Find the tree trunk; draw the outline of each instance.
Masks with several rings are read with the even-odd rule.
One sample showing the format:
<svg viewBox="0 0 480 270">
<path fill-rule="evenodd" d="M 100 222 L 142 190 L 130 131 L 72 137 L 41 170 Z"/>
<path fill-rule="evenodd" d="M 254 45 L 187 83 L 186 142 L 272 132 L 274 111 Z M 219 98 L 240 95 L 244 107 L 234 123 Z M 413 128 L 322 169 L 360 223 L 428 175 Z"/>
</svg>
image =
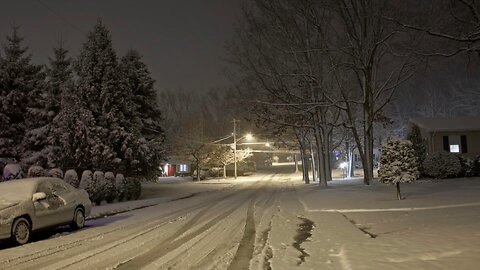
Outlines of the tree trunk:
<svg viewBox="0 0 480 270">
<path fill-rule="evenodd" d="M 401 195 L 400 188 L 400 184 L 398 181 L 396 184 L 397 196 L 397 198 L 398 200 L 402 200 L 403 199 Z"/>
<path fill-rule="evenodd" d="M 223 177 L 226 178 L 226 165 L 224 165 L 223 168 Z"/>
<path fill-rule="evenodd" d="M 301 156 L 302 166 L 303 180 L 305 184 L 309 184 L 310 180 L 309 179 L 308 165 L 309 167 L 308 159 L 306 151 L 305 136 L 302 132 L 302 131 L 296 129 L 295 132 L 297 139 L 299 143 L 300 154 Z"/>
<path fill-rule="evenodd" d="M 293 154 L 293 155 L 295 167 L 295 173 L 299 172 L 298 171 L 298 162 L 296 153 Z"/>
<path fill-rule="evenodd" d="M 316 144 L 317 148 L 316 150 L 317 155 L 319 158 L 319 170 L 318 174 L 319 180 L 319 185 L 322 186 L 328 186 L 327 182 L 328 178 L 327 173 L 329 165 L 329 164 L 326 163 L 330 161 L 329 157 L 325 157 L 325 144 L 322 139 L 322 137 L 320 133 L 320 128 L 318 123 L 314 127 L 314 131 Z"/>
<path fill-rule="evenodd" d="M 312 177 L 312 181 L 316 181 L 317 177 L 317 173 L 318 173 L 315 160 L 315 154 L 314 147 L 312 142 L 310 142 L 310 155 L 311 159 Z"/>
<path fill-rule="evenodd" d="M 346 172 L 347 178 L 350 178 L 354 176 L 353 159 L 353 148 L 351 147 L 351 143 L 348 141 L 347 140 L 345 145 L 346 151 L 347 173 Z"/>
</svg>

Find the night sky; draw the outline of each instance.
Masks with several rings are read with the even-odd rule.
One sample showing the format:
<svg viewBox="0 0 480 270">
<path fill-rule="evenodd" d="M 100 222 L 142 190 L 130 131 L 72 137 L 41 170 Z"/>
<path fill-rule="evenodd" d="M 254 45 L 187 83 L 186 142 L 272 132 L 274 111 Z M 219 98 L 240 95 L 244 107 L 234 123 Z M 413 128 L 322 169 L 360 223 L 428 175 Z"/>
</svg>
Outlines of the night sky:
<svg viewBox="0 0 480 270">
<path fill-rule="evenodd" d="M 125 0 L 95 0 L 73 1 L 51 0 L 31 0 L 19 1 L 9 0 L 0 2 L 0 27 L 1 43 L 5 44 L 5 35 L 10 34 L 12 25 L 20 26 L 20 33 L 24 38 L 35 63 L 46 64 L 48 56 L 52 56 L 52 49 L 61 38 L 66 41 L 66 46 L 70 51 L 72 56 L 76 56 L 88 33 L 98 18 L 102 18 L 103 22 L 111 31 L 115 47 L 120 57 L 129 48 L 138 50 L 144 57 L 144 61 L 149 67 L 158 89 L 168 88 L 173 89 L 182 88 L 187 90 L 202 91 L 209 88 L 223 85 L 227 83 L 222 74 L 222 67 L 226 64 L 220 59 L 225 52 L 224 45 L 233 35 L 233 24 L 240 9 L 241 0 L 156 0 L 129 1 Z"/>
</svg>

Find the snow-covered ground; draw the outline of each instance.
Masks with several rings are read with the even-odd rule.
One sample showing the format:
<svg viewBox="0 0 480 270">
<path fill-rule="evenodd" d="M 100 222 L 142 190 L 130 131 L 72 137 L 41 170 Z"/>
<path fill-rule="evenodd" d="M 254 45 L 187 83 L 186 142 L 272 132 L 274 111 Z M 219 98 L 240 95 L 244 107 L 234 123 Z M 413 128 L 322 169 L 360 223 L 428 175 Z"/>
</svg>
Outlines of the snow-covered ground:
<svg viewBox="0 0 480 270">
<path fill-rule="evenodd" d="M 171 180 L 145 184 L 142 200 L 97 206 L 93 209 L 92 217 L 101 217 L 116 211 L 120 214 L 89 220 L 86 228 L 76 232 L 60 231 L 53 237 L 46 237 L 20 247 L 1 247 L 0 252 L 1 269 L 347 269 L 478 269 L 477 262 L 480 255 L 480 178 L 427 181 L 402 186 L 402 192 L 406 199 L 398 202 L 394 187 L 376 183 L 365 187 L 360 179 L 331 181 L 329 188 L 321 188 L 314 184 L 305 185 L 300 182 L 300 174 L 288 173 L 282 168 L 279 173 L 262 173 L 237 179 L 216 179 L 199 182 Z"/>
</svg>

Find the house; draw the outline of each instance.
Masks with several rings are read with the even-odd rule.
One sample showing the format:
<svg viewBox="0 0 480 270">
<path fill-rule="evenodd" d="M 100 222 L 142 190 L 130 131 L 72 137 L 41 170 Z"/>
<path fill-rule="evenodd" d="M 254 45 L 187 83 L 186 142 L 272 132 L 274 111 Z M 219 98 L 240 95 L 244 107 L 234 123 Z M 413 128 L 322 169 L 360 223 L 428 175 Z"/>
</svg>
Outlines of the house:
<svg viewBox="0 0 480 270">
<path fill-rule="evenodd" d="M 178 158 L 172 157 L 174 158 L 171 158 L 166 162 L 160 164 L 160 168 L 162 172 L 162 176 L 183 176 L 190 175 L 192 174 L 191 169 L 191 164 L 188 162 L 184 160 Z"/>
<path fill-rule="evenodd" d="M 472 158 L 480 154 L 480 117 L 452 117 L 450 118 L 419 118 L 411 119 L 409 128 L 416 124 L 419 128 L 422 136 L 426 142 L 427 153 L 445 151 L 458 154 L 463 156 Z"/>
</svg>

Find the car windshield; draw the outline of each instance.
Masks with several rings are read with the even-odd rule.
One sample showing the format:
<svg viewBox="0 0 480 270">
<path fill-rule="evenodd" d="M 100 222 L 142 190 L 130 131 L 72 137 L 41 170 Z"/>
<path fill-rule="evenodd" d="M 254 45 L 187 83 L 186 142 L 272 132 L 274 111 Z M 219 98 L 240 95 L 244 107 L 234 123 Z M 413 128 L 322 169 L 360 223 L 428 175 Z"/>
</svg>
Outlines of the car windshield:
<svg viewBox="0 0 480 270">
<path fill-rule="evenodd" d="M 0 198 L 11 200 L 29 200 L 32 198 L 34 187 L 35 189 L 35 183 L 30 181 L 14 180 L 10 180 L 12 181 L 8 181 L 0 183 Z"/>
</svg>

